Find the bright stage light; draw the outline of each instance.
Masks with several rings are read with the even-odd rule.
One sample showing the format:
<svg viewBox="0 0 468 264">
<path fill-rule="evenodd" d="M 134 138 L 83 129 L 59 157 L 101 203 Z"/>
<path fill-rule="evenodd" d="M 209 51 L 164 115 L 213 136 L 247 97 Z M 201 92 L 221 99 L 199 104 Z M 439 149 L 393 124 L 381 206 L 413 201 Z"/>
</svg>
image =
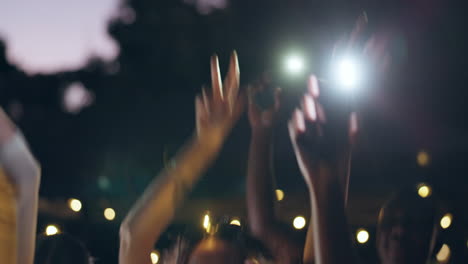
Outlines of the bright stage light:
<svg viewBox="0 0 468 264">
<path fill-rule="evenodd" d="M 288 72 L 292 74 L 297 74 L 302 73 L 305 67 L 304 59 L 300 56 L 296 54 L 292 54 L 288 56 L 287 55 L 285 63 L 285 67 Z"/>
<path fill-rule="evenodd" d="M 338 61 L 338 62 L 335 66 L 334 73 L 335 71 L 335 80 L 342 89 L 346 91 L 350 91 L 356 89 L 359 84 L 361 83 L 362 79 L 362 70 L 361 65 L 358 61 L 350 57 L 346 57 Z"/>
</svg>

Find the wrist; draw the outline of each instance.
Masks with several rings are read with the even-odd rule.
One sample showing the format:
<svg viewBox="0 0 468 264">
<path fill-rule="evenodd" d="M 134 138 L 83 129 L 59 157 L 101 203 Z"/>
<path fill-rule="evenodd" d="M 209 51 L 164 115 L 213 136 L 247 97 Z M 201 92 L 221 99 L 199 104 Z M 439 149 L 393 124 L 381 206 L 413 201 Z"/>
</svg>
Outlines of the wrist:
<svg viewBox="0 0 468 264">
<path fill-rule="evenodd" d="M 340 184 L 339 170 L 337 168 L 328 166 L 326 164 L 318 163 L 313 171 L 308 170 L 307 174 L 309 181 L 307 181 L 307 184 L 310 194 L 314 194 L 317 198 L 326 198 L 329 194 L 337 191 L 341 191 Z"/>
<path fill-rule="evenodd" d="M 207 154 L 220 152 L 219 151 L 224 143 L 224 139 L 213 137 L 204 136 L 197 134 L 195 134 L 192 139 L 192 143 L 196 148 L 200 149 L 201 153 L 207 153 Z"/>
<path fill-rule="evenodd" d="M 252 127 L 251 132 L 252 137 L 255 138 L 267 138 L 269 139 L 273 136 L 273 132 L 275 130 L 271 127 Z"/>
</svg>

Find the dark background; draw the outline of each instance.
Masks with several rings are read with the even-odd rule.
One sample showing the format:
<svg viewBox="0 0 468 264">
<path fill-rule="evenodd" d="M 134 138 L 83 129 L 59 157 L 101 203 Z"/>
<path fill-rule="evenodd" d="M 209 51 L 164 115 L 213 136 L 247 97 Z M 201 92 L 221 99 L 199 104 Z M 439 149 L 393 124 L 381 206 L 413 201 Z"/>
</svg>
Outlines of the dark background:
<svg viewBox="0 0 468 264">
<path fill-rule="evenodd" d="M 283 57 L 290 50 L 300 50 L 307 56 L 308 72 L 321 73 L 328 63 L 334 43 L 350 32 L 358 15 L 365 9 L 369 18 L 369 34 L 385 40 L 385 49 L 391 57 L 391 66 L 382 81 L 364 91 L 358 106 L 361 111 L 362 137 L 354 158 L 350 198 L 349 215 L 353 227 L 367 227 L 371 233 L 371 242 L 361 247 L 364 258 L 371 260 L 374 256 L 374 227 L 379 206 L 394 190 L 424 182 L 431 184 L 434 193 L 442 202 L 444 211 L 454 215 L 453 226 L 441 233 L 440 242 L 448 244 L 452 250 L 452 263 L 466 263 L 468 233 L 467 226 L 468 216 L 466 208 L 468 184 L 466 174 L 468 154 L 467 125 L 465 118 L 467 52 L 468 42 L 466 8 L 459 2 L 438 0 L 374 1 L 232 0 L 227 7 L 207 14 L 199 14 L 194 6 L 176 0 L 129 0 L 123 2 L 121 15 L 109 22 L 108 31 L 120 46 L 120 55 L 113 61 L 103 61 L 95 57 L 81 70 L 45 75 L 27 75 L 6 60 L 5 48 L 0 46 L 0 104 L 12 114 L 19 103 L 21 111 L 15 117 L 42 166 L 41 201 L 38 232 L 42 232 L 47 224 L 56 223 L 64 230 L 84 240 L 100 263 L 116 263 L 118 248 L 118 226 L 129 208 L 147 184 L 191 134 L 194 126 L 193 98 L 202 85 L 209 83 L 209 56 L 216 52 L 220 57 L 222 70 L 226 68 L 230 51 L 236 49 L 239 55 L 242 85 L 253 81 L 266 71 L 272 72 L 283 89 L 284 104 L 275 139 L 275 162 L 277 185 L 286 192 L 286 199 L 278 204 L 278 216 L 289 225 L 296 214 L 308 215 L 307 193 L 297 167 L 286 130 L 286 122 L 305 87 L 305 76 L 289 77 L 281 70 Z M 183 224 L 200 228 L 205 209 L 218 216 L 228 215 L 244 217 L 245 171 L 249 132 L 248 122 L 244 117 L 234 130 L 216 164 L 200 182 L 178 217 L 171 231 L 178 232 Z M 67 113 L 62 106 L 63 90 L 72 82 L 80 82 L 95 95 L 94 103 L 77 114 Z M 77 215 L 66 208 L 66 200 L 71 197 L 79 198 L 85 205 Z M 431 159 L 427 167 L 419 167 L 415 158 L 420 150 L 426 150 Z M 103 218 L 102 209 L 113 206 L 118 214 L 116 220 L 110 223 Z M 134 11 L 135 20 L 128 21 L 129 8 Z"/>
</svg>

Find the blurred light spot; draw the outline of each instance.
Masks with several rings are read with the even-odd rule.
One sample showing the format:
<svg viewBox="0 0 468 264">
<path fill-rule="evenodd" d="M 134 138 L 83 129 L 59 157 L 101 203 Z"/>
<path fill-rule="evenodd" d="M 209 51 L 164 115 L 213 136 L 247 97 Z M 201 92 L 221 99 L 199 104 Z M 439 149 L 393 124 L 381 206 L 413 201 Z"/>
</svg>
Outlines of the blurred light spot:
<svg viewBox="0 0 468 264">
<path fill-rule="evenodd" d="M 60 233 L 60 232 L 59 228 L 55 225 L 48 225 L 46 228 L 45 232 L 46 236 L 52 236 Z"/>
<path fill-rule="evenodd" d="M 184 0 L 185 3 L 191 4 L 196 6 L 198 12 L 204 15 L 206 15 L 212 12 L 217 9 L 222 9 L 226 8 L 228 4 L 228 0 Z"/>
<path fill-rule="evenodd" d="M 423 198 L 426 198 L 430 196 L 432 192 L 432 190 L 430 186 L 425 184 L 420 184 L 418 187 L 418 195 Z"/>
<path fill-rule="evenodd" d="M 23 107 L 21 103 L 15 100 L 11 102 L 10 103 L 8 106 L 8 110 L 9 114 L 13 120 L 18 121 L 20 120 L 23 115 Z"/>
<path fill-rule="evenodd" d="M 241 225 L 241 223 L 239 219 L 235 218 L 233 218 L 230 223 L 230 225 L 242 226 Z"/>
<path fill-rule="evenodd" d="M 428 165 L 430 162 L 430 158 L 429 154 L 425 151 L 420 151 L 417 155 L 417 162 L 419 166 L 424 167 L 428 166 Z"/>
<path fill-rule="evenodd" d="M 298 216 L 294 218 L 293 222 L 293 226 L 294 228 L 299 230 L 304 228 L 306 224 L 306 219 L 302 216 Z"/>
<path fill-rule="evenodd" d="M 449 228 L 452 222 L 452 220 L 453 216 L 449 213 L 447 214 L 446 214 L 441 218 L 440 222 L 440 226 L 444 229 L 445 229 Z"/>
<path fill-rule="evenodd" d="M 78 82 L 74 82 L 69 85 L 64 91 L 63 96 L 63 106 L 65 110 L 70 113 L 74 113 L 75 114 L 80 112 L 84 108 L 89 106 L 93 103 L 94 99 L 93 93 L 89 91 L 84 87 L 82 83 Z"/>
<path fill-rule="evenodd" d="M 353 59 L 349 58 L 343 58 L 338 64 L 336 70 L 336 79 L 340 85 L 343 90 L 350 90 L 354 89 L 358 85 L 362 78 L 362 71 L 361 67 L 359 63 Z"/>
<path fill-rule="evenodd" d="M 106 208 L 104 211 L 104 215 L 105 219 L 109 220 L 110 221 L 114 220 L 116 215 L 115 211 L 113 210 L 115 209 L 110 208 Z"/>
<path fill-rule="evenodd" d="M 206 231 L 207 232 L 209 233 L 210 231 L 211 225 L 210 218 L 209 214 L 205 214 L 204 217 L 203 223 L 203 227 Z"/>
<path fill-rule="evenodd" d="M 449 246 L 447 244 L 443 244 L 443 245 L 439 251 L 436 256 L 436 259 L 440 262 L 446 262 L 449 258 L 451 253 L 450 250 Z"/>
<path fill-rule="evenodd" d="M 80 200 L 72 198 L 73 199 L 69 199 L 68 204 L 71 210 L 73 210 L 75 212 L 79 212 L 81 210 L 82 206 L 82 204 Z"/>
<path fill-rule="evenodd" d="M 150 255 L 152 264 L 157 264 L 159 261 L 159 252 L 155 250 L 153 250 Z"/>
<path fill-rule="evenodd" d="M 100 176 L 98 179 L 98 184 L 99 188 L 103 189 L 101 190 L 106 190 L 110 187 L 110 183 L 109 179 L 105 176 Z"/>
<path fill-rule="evenodd" d="M 358 242 L 358 243 L 363 244 L 368 242 L 370 236 L 369 235 L 368 231 L 364 229 L 358 229 L 356 233 L 356 238 Z"/>
<path fill-rule="evenodd" d="M 301 73 L 304 69 L 304 61 L 302 57 L 296 54 L 291 54 L 287 56 L 285 62 L 285 67 L 287 71 L 288 72 L 292 74 L 297 74 Z"/>
<path fill-rule="evenodd" d="M 282 201 L 284 198 L 284 192 L 280 189 L 276 189 L 275 191 L 277 200 L 280 201 Z"/>
</svg>

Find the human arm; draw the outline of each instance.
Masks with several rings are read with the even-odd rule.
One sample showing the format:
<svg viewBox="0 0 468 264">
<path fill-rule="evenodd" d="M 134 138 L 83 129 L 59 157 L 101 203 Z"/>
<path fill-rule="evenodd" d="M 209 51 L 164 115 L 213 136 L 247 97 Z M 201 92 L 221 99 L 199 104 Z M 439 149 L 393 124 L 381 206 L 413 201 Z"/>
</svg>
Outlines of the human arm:
<svg viewBox="0 0 468 264">
<path fill-rule="evenodd" d="M 272 158 L 273 150 L 273 139 L 274 129 L 280 105 L 280 89 L 274 90 L 274 103 L 270 106 L 263 109 L 257 105 L 255 99 L 258 93 L 263 92 L 266 84 L 262 83 L 249 87 L 249 108 L 248 112 L 251 129 L 251 140 L 249 150 L 247 174 L 247 206 L 249 225 L 252 234 L 264 244 L 272 255 L 276 262 L 281 263 L 297 263 L 301 258 L 301 247 L 295 244 L 287 233 L 281 229 L 277 221 L 274 211 L 274 206 L 275 196 Z"/>
<path fill-rule="evenodd" d="M 7 178 L 11 182 L 15 189 L 16 211 L 16 259 L 18 264 L 32 264 L 34 257 L 38 204 L 38 196 L 40 181 L 40 169 L 39 165 L 30 152 L 28 147 L 23 137 L 16 127 L 1 108 L 0 110 L 0 164 Z"/>
<path fill-rule="evenodd" d="M 325 116 L 325 111 L 318 101 L 319 90 L 316 78 L 312 77 L 308 93 L 304 96 L 301 109 L 296 109 L 289 125 L 289 132 L 298 163 L 309 190 L 312 210 L 313 248 L 315 252 L 316 263 L 356 263 L 355 254 L 345 213 L 345 188 L 343 188 L 343 179 L 347 179 L 350 148 L 350 141 L 354 141 L 357 130 L 356 119 L 353 113 L 350 118 L 343 114 L 336 120 L 341 124 L 331 130 L 330 125 L 331 118 Z M 349 120 L 349 131 L 347 124 Z"/>
<path fill-rule="evenodd" d="M 227 136 L 242 112 L 243 107 L 242 100 L 238 95 L 239 79 L 239 72 L 236 52 L 232 54 L 228 74 L 223 86 L 221 82 L 217 57 L 213 56 L 211 62 L 212 84 L 212 94 L 208 96 L 204 90 L 202 95 L 197 97 L 195 102 L 196 114 L 196 130 L 192 136 L 171 162 L 172 166 L 166 168 L 152 181 L 143 194 L 129 212 L 121 225 L 120 232 L 120 243 L 119 260 L 120 264 L 135 263 L 150 263 L 150 253 L 155 243 L 174 217 L 176 210 L 181 204 L 186 196 L 202 175 L 209 167 L 217 156 Z"/>
</svg>

